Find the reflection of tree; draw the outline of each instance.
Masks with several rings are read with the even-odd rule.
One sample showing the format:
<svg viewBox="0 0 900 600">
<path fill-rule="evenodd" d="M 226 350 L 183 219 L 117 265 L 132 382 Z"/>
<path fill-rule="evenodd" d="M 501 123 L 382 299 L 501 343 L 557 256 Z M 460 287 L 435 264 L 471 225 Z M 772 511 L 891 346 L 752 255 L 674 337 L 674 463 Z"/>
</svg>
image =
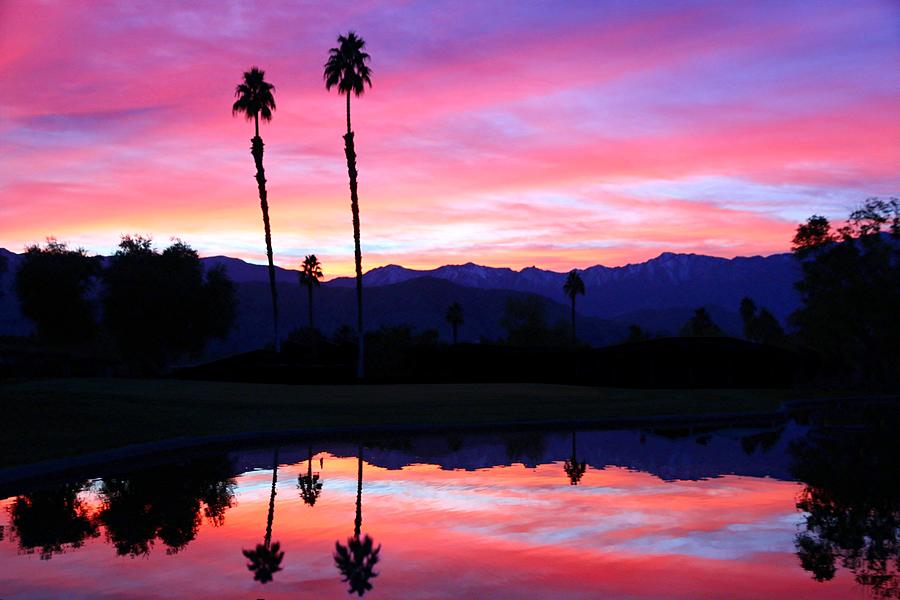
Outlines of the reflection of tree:
<svg viewBox="0 0 900 600">
<path fill-rule="evenodd" d="M 147 554 L 157 539 L 165 545 L 168 554 L 177 553 L 195 538 L 203 516 L 214 526 L 224 524 L 224 512 L 233 505 L 235 481 L 231 476 L 231 466 L 227 459 L 216 457 L 179 464 L 151 468 L 139 471 L 124 477 L 114 477 L 104 480 L 100 492 L 103 503 L 97 519 L 106 527 L 107 539 L 115 546 L 118 554 L 135 556 Z"/>
<path fill-rule="evenodd" d="M 373 570 L 380 558 L 381 545 L 375 547 L 372 538 L 367 534 L 361 538 L 362 512 L 362 489 L 363 467 L 362 444 L 358 450 L 358 479 L 354 536 L 347 539 L 347 544 L 343 545 L 339 542 L 335 542 L 334 561 L 342 576 L 341 580 L 349 585 L 348 593 L 357 593 L 360 597 L 373 588 L 371 580 L 379 574 Z"/>
<path fill-rule="evenodd" d="M 247 566 L 248 570 L 254 573 L 254 580 L 264 584 L 272 581 L 274 574 L 282 569 L 281 564 L 284 557 L 284 552 L 280 550 L 280 542 L 271 542 L 274 517 L 274 511 L 277 479 L 278 459 L 278 449 L 276 448 L 273 461 L 273 473 L 268 511 L 266 531 L 263 544 L 257 544 L 253 550 L 243 550 L 243 555 L 250 561 Z"/>
<path fill-rule="evenodd" d="M 900 477 L 900 439 L 897 435 L 898 418 L 886 419 L 882 416 L 881 426 L 868 430 L 835 429 L 812 431 L 806 439 L 793 445 L 791 449 L 794 459 L 794 475 L 806 485 L 798 498 L 797 508 L 807 513 L 803 530 L 796 537 L 797 554 L 804 569 L 811 572 L 818 582 L 833 579 L 839 565 L 852 572 L 857 582 L 870 588 L 876 596 L 900 598 Z"/>
<path fill-rule="evenodd" d="M 17 497 L 9 508 L 11 533 L 22 552 L 31 553 L 37 549 L 42 560 L 48 560 L 55 554 L 64 552 L 66 548 L 80 548 L 86 539 L 98 536 L 97 527 L 84 503 L 78 496 L 83 484 L 67 484 L 55 488 L 37 491 Z"/>
<path fill-rule="evenodd" d="M 319 472 L 313 473 L 312 468 L 312 460 L 313 456 L 312 449 L 310 446 L 309 451 L 309 457 L 307 474 L 298 476 L 298 486 L 304 503 L 311 507 L 314 506 L 322 491 L 323 483 L 320 479 Z"/>
<path fill-rule="evenodd" d="M 573 430 L 572 435 L 572 450 L 571 457 L 565 461 L 564 469 L 569 478 L 571 485 L 578 485 L 586 470 L 586 462 L 584 461 L 579 462 L 577 458 L 576 445 L 576 434 Z"/>
</svg>

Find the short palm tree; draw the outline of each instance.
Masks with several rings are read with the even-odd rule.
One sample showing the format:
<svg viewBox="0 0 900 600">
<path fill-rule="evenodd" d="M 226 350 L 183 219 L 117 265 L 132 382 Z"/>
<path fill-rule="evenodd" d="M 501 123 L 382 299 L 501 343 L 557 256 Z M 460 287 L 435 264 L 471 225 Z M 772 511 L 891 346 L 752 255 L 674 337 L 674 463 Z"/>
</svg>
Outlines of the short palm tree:
<svg viewBox="0 0 900 600">
<path fill-rule="evenodd" d="M 348 584 L 348 593 L 357 593 L 360 597 L 373 588 L 371 580 L 379 575 L 374 569 L 380 558 L 381 545 L 375 546 L 371 537 L 367 534 L 361 538 L 362 512 L 361 506 L 362 494 L 362 481 L 363 471 L 362 444 L 358 451 L 358 481 L 354 533 L 353 537 L 349 538 L 346 545 L 335 542 L 334 562 L 342 577 L 342 581 Z"/>
<path fill-rule="evenodd" d="M 347 131 L 344 137 L 350 188 L 355 257 L 357 301 L 358 314 L 357 325 L 358 347 L 357 376 L 361 379 L 364 375 L 364 341 L 362 297 L 362 264 L 360 238 L 360 227 L 355 144 L 351 123 L 350 103 L 352 94 L 358 97 L 364 93 L 366 85 L 371 86 L 371 71 L 367 63 L 371 57 L 363 50 L 366 42 L 352 31 L 345 36 L 338 36 L 338 46 L 329 50 L 329 57 L 324 67 L 324 77 L 326 90 L 337 87 L 338 93 L 346 96 L 346 109 Z"/>
<path fill-rule="evenodd" d="M 278 323 L 278 307 L 268 202 L 267 198 L 266 183 L 263 161 L 264 144 L 259 134 L 259 122 L 260 118 L 267 122 L 271 121 L 273 112 L 276 108 L 273 94 L 274 86 L 265 81 L 265 72 L 254 66 L 248 71 L 244 73 L 242 82 L 236 86 L 235 93 L 236 99 L 232 107 L 233 115 L 242 114 L 249 120 L 254 120 L 255 134 L 251 141 L 251 151 L 256 167 L 256 176 L 263 219 L 273 317 L 273 327 L 274 345 L 276 352 L 280 352 L 280 341 Z"/>
<path fill-rule="evenodd" d="M 584 283 L 576 269 L 572 269 L 568 274 L 563 287 L 564 294 L 571 300 L 571 317 L 572 343 L 575 344 L 576 340 L 576 296 L 585 294 L 586 292 Z"/>
<path fill-rule="evenodd" d="M 458 341 L 458 328 L 464 321 L 464 314 L 462 306 L 458 302 L 454 301 L 448 308 L 445 318 L 452 328 L 453 342 L 454 346 Z"/>
<path fill-rule="evenodd" d="M 280 542 L 271 542 L 272 534 L 277 479 L 278 461 L 278 449 L 276 448 L 274 456 L 273 474 L 267 521 L 266 531 L 263 544 L 257 544 L 253 550 L 242 550 L 243 555 L 249 560 L 247 567 L 254 575 L 254 580 L 264 584 L 272 581 L 274 573 L 282 570 L 281 563 L 284 557 L 284 552 L 280 550 Z"/>
<path fill-rule="evenodd" d="M 318 287 L 323 276 L 323 272 L 321 268 L 321 264 L 315 255 L 312 254 L 305 257 L 300 269 L 299 278 L 300 284 L 306 286 L 308 291 L 308 316 L 310 329 L 314 329 L 313 304 L 313 288 Z"/>
</svg>

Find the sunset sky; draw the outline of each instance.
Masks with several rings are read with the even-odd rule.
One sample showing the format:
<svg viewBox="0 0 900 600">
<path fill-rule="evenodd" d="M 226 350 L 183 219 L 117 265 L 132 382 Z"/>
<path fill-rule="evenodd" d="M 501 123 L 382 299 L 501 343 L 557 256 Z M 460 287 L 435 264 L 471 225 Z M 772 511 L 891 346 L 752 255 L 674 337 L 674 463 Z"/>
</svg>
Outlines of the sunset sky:
<svg viewBox="0 0 900 600">
<path fill-rule="evenodd" d="M 231 115 L 234 87 L 250 65 L 262 67 L 276 87 L 277 112 L 263 131 L 276 264 L 294 268 L 307 252 L 319 254 L 328 277 L 352 272 L 352 235 L 342 133 L 343 99 L 325 91 L 320 70 L 338 33 L 354 29 L 367 40 L 375 86 L 352 108 L 359 162 L 364 269 L 392 263 L 421 268 L 468 261 L 517 268 L 534 265 L 555 270 L 641 261 L 667 251 L 730 256 L 785 251 L 796 223 L 815 212 L 839 219 L 867 196 L 900 194 L 900 1 L 794 2 L 344 2 L 327 6 L 298 2 L 68 2 L 0 0 L 0 246 L 16 251 L 52 235 L 93 252 L 109 253 L 123 233 L 149 233 L 161 244 L 178 235 L 205 255 L 225 254 L 263 263 L 264 242 L 250 146 L 253 125 Z"/>
</svg>

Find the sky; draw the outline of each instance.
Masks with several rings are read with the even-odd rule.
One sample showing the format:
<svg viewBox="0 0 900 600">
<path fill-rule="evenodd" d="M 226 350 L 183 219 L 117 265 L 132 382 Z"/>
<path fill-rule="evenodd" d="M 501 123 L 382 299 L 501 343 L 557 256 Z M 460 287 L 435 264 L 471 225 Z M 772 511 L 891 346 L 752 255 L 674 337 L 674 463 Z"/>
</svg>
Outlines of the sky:
<svg viewBox="0 0 900 600">
<path fill-rule="evenodd" d="M 323 87 L 322 66 L 339 33 L 355 30 L 367 41 L 374 86 L 352 104 L 358 159 L 364 269 L 392 263 L 420 269 L 467 262 L 517 268 L 534 265 L 555 270 L 641 262 L 669 250 L 729 257 L 786 251 L 796 225 L 815 212 L 839 220 L 867 197 L 900 195 L 900 8 L 898 0 L 717 2 L 315 2 L 140 2 L 0 0 L 0 246 L 16 251 L 50 236 L 97 253 L 110 253 L 123 233 L 151 234 L 161 247 L 177 236 L 207 255 L 225 254 L 264 263 L 265 249 L 250 144 L 252 124 L 231 115 L 234 87 L 251 64 L 261 67 L 275 87 L 277 111 L 262 128 L 276 264 L 294 269 L 306 253 L 318 254 L 328 278 L 353 271 L 352 230 L 342 132 L 345 124 L 343 99 Z"/>
</svg>

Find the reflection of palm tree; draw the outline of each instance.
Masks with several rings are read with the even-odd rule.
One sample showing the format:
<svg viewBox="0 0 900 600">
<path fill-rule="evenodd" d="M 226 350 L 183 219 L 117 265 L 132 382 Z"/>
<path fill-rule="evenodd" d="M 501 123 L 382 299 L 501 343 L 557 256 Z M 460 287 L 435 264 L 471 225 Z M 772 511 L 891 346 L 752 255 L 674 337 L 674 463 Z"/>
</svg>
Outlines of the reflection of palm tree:
<svg viewBox="0 0 900 600">
<path fill-rule="evenodd" d="M 359 97 L 364 93 L 366 84 L 371 87 L 371 71 L 367 63 L 371 57 L 363 50 L 366 42 L 352 31 L 346 36 L 338 35 L 338 47 L 329 49 L 329 57 L 324 68 L 325 85 L 327 90 L 337 86 L 339 94 L 346 94 L 346 108 L 347 132 L 344 137 L 351 196 L 351 205 L 355 251 L 356 286 L 358 317 L 357 321 L 358 353 L 357 376 L 362 379 L 364 373 L 364 359 L 363 346 L 364 340 L 362 302 L 362 263 L 361 254 L 359 209 L 357 185 L 356 152 L 354 142 L 354 133 L 351 128 L 350 103 L 352 93 Z"/>
<path fill-rule="evenodd" d="M 250 70 L 244 73 L 242 83 L 238 84 L 235 91 L 236 100 L 232 108 L 233 114 L 242 113 L 248 120 L 253 119 L 255 126 L 255 135 L 251 141 L 252 145 L 251 149 L 257 171 L 256 176 L 262 213 L 268 264 L 268 270 L 273 313 L 273 322 L 274 344 L 276 352 L 280 351 L 280 340 L 278 330 L 278 308 L 270 224 L 265 175 L 263 164 L 264 145 L 259 133 L 259 121 L 260 117 L 267 122 L 271 120 L 275 104 L 273 93 L 274 86 L 264 80 L 265 72 L 253 66 Z"/>
<path fill-rule="evenodd" d="M 586 462 L 584 461 L 579 462 L 577 458 L 576 447 L 576 434 L 573 430 L 572 435 L 572 450 L 571 457 L 565 461 L 564 469 L 570 480 L 570 485 L 578 485 L 586 470 Z"/>
<path fill-rule="evenodd" d="M 381 545 L 375 547 L 372 538 L 367 534 L 361 538 L 362 513 L 361 506 L 363 469 L 362 444 L 358 450 L 358 480 L 355 524 L 353 537 L 348 538 L 346 546 L 335 542 L 334 561 L 342 576 L 341 580 L 349 584 L 348 593 L 357 593 L 360 597 L 373 588 L 371 580 L 379 574 L 373 571 L 380 558 Z"/>
<path fill-rule="evenodd" d="M 315 254 L 311 254 L 306 256 L 302 262 L 299 277 L 300 284 L 306 286 L 308 291 L 308 311 L 309 327 L 312 331 L 314 327 L 313 304 L 313 287 L 318 287 L 323 276 L 321 265 Z"/>
<path fill-rule="evenodd" d="M 298 486 L 304 503 L 311 507 L 313 507 L 321 493 L 323 483 L 318 472 L 313 473 L 312 468 L 312 461 L 313 455 L 311 446 L 309 448 L 309 453 L 308 470 L 306 475 L 300 475 L 298 479 Z"/>
<path fill-rule="evenodd" d="M 259 544 L 252 550 L 243 550 L 243 555 L 250 561 L 247 566 L 248 570 L 254 573 L 254 580 L 264 584 L 272 581 L 274 573 L 281 571 L 281 563 L 284 557 L 284 552 L 280 550 L 280 542 L 271 542 L 273 525 L 278 463 L 278 449 L 276 448 L 274 456 L 273 474 L 265 537 L 263 544 Z"/>
</svg>

